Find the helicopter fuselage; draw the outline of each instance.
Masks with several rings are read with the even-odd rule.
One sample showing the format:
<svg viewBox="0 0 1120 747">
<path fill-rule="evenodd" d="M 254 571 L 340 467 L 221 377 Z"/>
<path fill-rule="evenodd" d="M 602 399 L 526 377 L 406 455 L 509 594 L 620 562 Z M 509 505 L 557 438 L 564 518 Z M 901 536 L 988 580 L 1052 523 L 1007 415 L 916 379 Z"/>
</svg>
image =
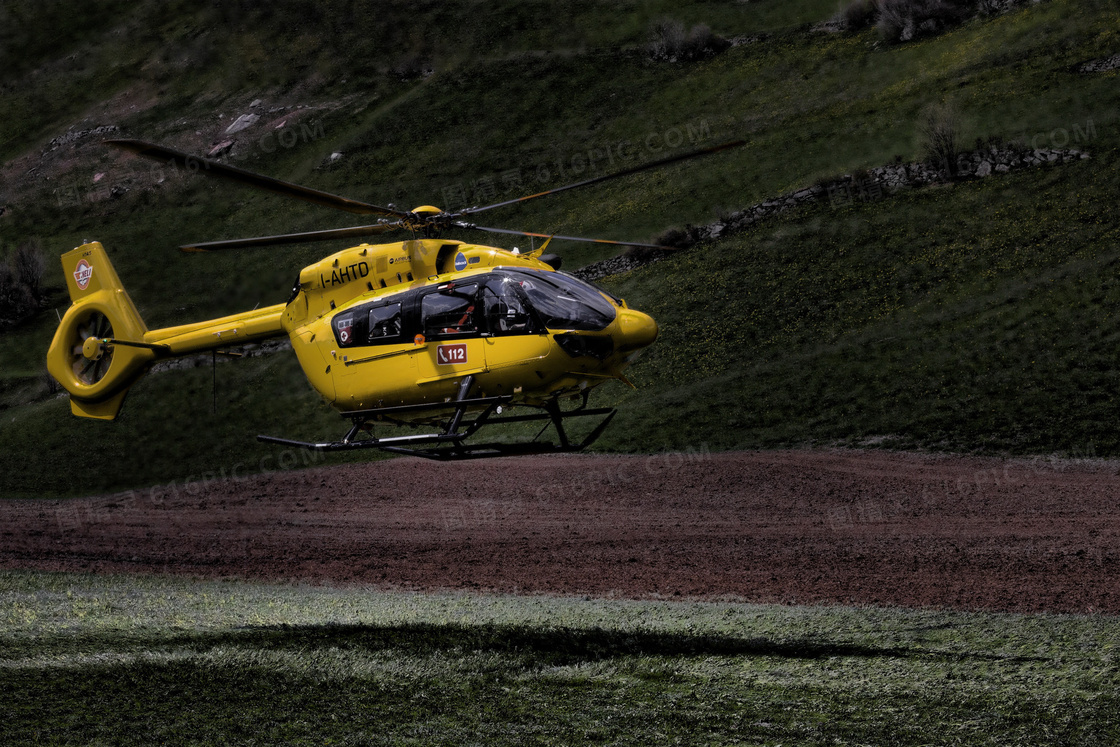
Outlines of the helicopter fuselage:
<svg viewBox="0 0 1120 747">
<path fill-rule="evenodd" d="M 620 378 L 640 350 L 654 341 L 658 330 L 651 317 L 590 285 L 557 271 L 534 254 L 517 254 L 498 248 L 434 239 L 379 245 L 363 245 L 344 250 L 302 270 L 296 291 L 281 315 L 280 325 L 287 334 L 310 384 L 331 404 L 341 412 L 446 401 L 455 398 L 460 381 L 471 375 L 474 396 L 511 396 L 514 402 L 537 404 L 564 394 L 577 394 L 613 378 Z"/>
</svg>

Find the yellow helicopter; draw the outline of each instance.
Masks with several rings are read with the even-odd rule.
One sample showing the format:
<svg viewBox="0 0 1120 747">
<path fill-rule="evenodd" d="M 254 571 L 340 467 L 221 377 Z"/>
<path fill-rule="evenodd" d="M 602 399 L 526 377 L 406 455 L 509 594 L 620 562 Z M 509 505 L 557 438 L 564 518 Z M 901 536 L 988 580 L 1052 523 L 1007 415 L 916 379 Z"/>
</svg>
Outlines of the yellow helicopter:
<svg viewBox="0 0 1120 747">
<path fill-rule="evenodd" d="M 340 440 L 314 443 L 259 435 L 261 441 L 324 451 L 371 448 L 438 459 L 452 459 L 584 449 L 604 431 L 616 411 L 587 407 L 590 391 L 610 379 L 626 380 L 623 372 L 659 333 L 654 319 L 599 288 L 559 271 L 559 257 L 543 254 L 552 238 L 638 246 L 654 245 L 552 235 L 479 226 L 465 219 L 477 213 L 739 146 L 742 140 L 687 153 L 516 199 L 450 213 L 428 205 L 405 212 L 337 196 L 142 141 L 112 139 L 106 143 L 178 167 L 225 178 L 328 207 L 381 217 L 374 225 L 192 244 L 181 249 L 199 251 L 357 237 L 407 229 L 413 238 L 398 243 L 352 246 L 303 268 L 287 302 L 213 320 L 149 331 L 99 242 L 89 242 L 61 256 L 72 305 L 63 317 L 46 356 L 49 372 L 68 391 L 74 415 L 109 420 L 117 417 L 130 386 L 157 361 L 287 336 L 311 386 L 352 424 Z M 526 254 L 439 237 L 448 228 L 546 238 L 545 245 Z M 546 423 L 536 440 L 526 443 L 472 443 L 468 440 L 484 426 L 537 420 Z M 587 415 L 601 420 L 582 441 L 570 440 L 563 421 Z M 376 438 L 372 426 L 379 422 L 397 425 L 428 425 L 430 432 Z M 538 441 L 550 423 L 555 429 L 559 443 Z"/>
</svg>

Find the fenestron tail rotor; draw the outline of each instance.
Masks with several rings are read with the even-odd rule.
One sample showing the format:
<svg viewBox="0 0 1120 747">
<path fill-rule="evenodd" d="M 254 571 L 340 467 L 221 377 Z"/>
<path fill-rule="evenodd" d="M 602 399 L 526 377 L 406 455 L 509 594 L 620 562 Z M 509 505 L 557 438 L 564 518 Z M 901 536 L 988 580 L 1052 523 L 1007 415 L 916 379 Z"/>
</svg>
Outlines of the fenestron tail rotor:
<svg viewBox="0 0 1120 747">
<path fill-rule="evenodd" d="M 113 351 L 112 346 L 106 344 L 102 341 L 113 337 L 113 329 L 110 320 L 99 311 L 91 310 L 88 316 L 80 320 L 74 327 L 75 333 L 70 340 L 69 347 L 70 366 L 77 380 L 86 385 L 92 385 L 101 381 L 108 372 L 112 364 Z"/>
</svg>

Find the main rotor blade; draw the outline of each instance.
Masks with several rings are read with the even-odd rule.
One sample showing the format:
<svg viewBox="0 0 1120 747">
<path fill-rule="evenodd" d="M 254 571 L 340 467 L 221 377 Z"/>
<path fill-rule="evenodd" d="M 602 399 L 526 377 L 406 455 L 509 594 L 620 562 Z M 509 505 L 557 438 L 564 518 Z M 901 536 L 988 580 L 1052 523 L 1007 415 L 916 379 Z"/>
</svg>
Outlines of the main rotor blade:
<svg viewBox="0 0 1120 747">
<path fill-rule="evenodd" d="M 306 187 L 266 176 L 208 159 L 195 156 L 170 148 L 138 140 L 124 139 L 104 140 L 106 144 L 127 150 L 144 157 L 165 162 L 176 168 L 184 169 L 193 172 L 222 177 L 262 189 L 316 204 L 357 214 L 405 218 L 408 212 L 382 207 Z"/>
<path fill-rule="evenodd" d="M 389 232 L 404 227 L 401 221 L 362 226 L 260 237 L 203 242 L 180 246 L 180 249 L 187 252 L 204 252 L 213 250 L 269 246 L 369 236 Z"/>
<path fill-rule="evenodd" d="M 561 192 L 610 180 L 694 158 L 711 154 L 746 144 L 745 140 L 737 140 L 643 164 L 620 171 L 545 191 L 481 207 L 470 208 L 459 212 L 455 216 L 469 215 L 554 194 Z"/>
<path fill-rule="evenodd" d="M 626 246 L 645 247 L 673 251 L 673 247 L 638 242 L 609 240 L 570 236 L 555 234 L 540 233 L 480 226 L 465 222 L 455 221 L 450 224 L 459 228 L 476 230 L 493 233 L 545 238 L 551 238 L 583 242 Z"/>
</svg>

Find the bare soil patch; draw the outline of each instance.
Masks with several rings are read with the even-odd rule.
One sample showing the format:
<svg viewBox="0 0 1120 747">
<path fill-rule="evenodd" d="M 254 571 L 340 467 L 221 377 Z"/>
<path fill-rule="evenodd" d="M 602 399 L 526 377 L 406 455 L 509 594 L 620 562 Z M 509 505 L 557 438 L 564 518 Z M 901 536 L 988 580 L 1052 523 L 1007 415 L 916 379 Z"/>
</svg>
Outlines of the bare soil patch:
<svg viewBox="0 0 1120 747">
<path fill-rule="evenodd" d="M 1120 613 L 1120 464 L 1101 461 L 1013 460 L 841 450 L 638 456 L 526 457 L 448 464 L 406 458 L 359 465 L 329 466 L 86 499 L 0 502 L 0 567 L 68 571 L 162 573 L 307 581 L 425 590 L 452 589 L 644 598 L 734 599 L 761 602 L 866 604 L 1013 611 Z"/>
</svg>

